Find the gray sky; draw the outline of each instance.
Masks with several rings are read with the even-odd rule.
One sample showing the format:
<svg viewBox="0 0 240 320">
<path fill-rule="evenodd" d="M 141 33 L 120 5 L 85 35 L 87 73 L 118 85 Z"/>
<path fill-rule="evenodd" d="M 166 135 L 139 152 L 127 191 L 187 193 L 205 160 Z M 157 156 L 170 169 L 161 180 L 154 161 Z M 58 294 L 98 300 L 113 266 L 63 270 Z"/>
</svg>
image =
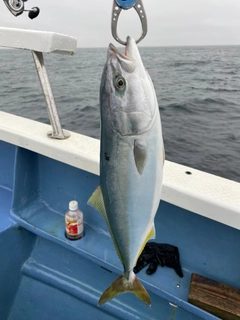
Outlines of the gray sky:
<svg viewBox="0 0 240 320">
<path fill-rule="evenodd" d="M 141 43 L 142 46 L 194 45 L 235 44 L 240 44 L 240 0 L 142 0 L 147 14 L 149 28 L 147 36 Z M 30 20 L 26 13 L 16 18 L 8 10 L 5 6 L 2 0 L 0 0 L 0 25 L 4 27 L 15 27 L 57 32 L 75 36 L 78 40 L 78 47 L 107 47 L 110 41 L 115 43 L 111 35 L 110 24 L 111 26 L 111 13 L 113 0 L 30 0 L 24 4 L 26 9 L 30 8 L 34 6 L 39 6 L 41 10 L 39 17 L 34 20 Z M 124 40 L 128 34 L 136 38 L 141 34 L 140 22 L 135 11 L 133 9 L 126 11 L 122 11 L 119 21 L 119 34 Z"/>
</svg>

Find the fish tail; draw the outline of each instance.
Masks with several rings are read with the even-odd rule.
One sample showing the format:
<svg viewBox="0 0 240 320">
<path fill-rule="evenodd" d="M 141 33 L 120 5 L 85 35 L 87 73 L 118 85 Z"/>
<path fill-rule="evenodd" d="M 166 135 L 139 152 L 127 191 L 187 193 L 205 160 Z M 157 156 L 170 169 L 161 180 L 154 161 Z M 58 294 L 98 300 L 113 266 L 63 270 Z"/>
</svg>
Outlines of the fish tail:
<svg viewBox="0 0 240 320">
<path fill-rule="evenodd" d="M 99 306 L 114 298 L 115 296 L 128 292 L 135 294 L 140 300 L 150 306 L 151 306 L 151 301 L 148 293 L 139 280 L 138 280 L 133 271 L 131 271 L 128 278 L 126 277 L 124 273 L 117 278 L 104 292 L 100 298 L 98 302 Z"/>
</svg>

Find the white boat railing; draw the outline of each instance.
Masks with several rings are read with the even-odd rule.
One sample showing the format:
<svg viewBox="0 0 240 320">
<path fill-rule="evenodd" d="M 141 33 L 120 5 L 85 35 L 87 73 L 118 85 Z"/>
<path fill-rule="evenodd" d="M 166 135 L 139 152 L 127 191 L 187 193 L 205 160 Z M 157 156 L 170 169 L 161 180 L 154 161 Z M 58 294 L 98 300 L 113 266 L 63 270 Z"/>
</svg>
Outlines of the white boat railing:
<svg viewBox="0 0 240 320">
<path fill-rule="evenodd" d="M 65 139 L 70 136 L 69 132 L 62 129 L 56 106 L 44 61 L 43 53 L 56 53 L 69 55 L 73 55 L 76 52 L 77 42 L 76 38 L 65 35 L 54 33 L 21 29 L 5 28 L 0 27 L 0 46 L 5 47 L 21 49 L 30 50 L 32 53 L 39 79 L 47 105 L 47 108 L 52 130 L 48 132 L 48 137 L 56 139 Z"/>
</svg>

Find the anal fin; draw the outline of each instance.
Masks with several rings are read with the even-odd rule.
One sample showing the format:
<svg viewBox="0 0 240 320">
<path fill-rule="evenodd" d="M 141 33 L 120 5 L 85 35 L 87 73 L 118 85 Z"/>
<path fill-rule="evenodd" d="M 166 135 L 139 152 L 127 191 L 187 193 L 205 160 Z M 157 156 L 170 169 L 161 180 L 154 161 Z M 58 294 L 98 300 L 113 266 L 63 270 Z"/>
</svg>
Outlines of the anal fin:
<svg viewBox="0 0 240 320">
<path fill-rule="evenodd" d="M 136 262 L 137 264 L 137 261 L 145 247 L 146 243 L 151 239 L 155 239 L 156 231 L 155 232 L 155 227 L 154 222 L 150 231 L 144 241 L 139 251 L 137 257 Z"/>
</svg>

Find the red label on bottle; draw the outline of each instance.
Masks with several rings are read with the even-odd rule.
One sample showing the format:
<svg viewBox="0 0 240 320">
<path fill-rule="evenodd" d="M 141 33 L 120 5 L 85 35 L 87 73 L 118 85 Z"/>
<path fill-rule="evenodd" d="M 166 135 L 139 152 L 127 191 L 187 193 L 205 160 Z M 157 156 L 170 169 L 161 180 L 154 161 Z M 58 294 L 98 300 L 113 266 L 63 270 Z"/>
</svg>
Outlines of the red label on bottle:
<svg viewBox="0 0 240 320">
<path fill-rule="evenodd" d="M 68 233 L 75 235 L 79 234 L 78 233 L 78 225 L 76 224 L 74 225 L 70 225 L 68 229 Z"/>
<path fill-rule="evenodd" d="M 72 235 L 77 235 L 81 234 L 81 233 L 83 230 L 83 222 L 77 223 L 76 222 L 72 223 L 68 221 L 69 222 L 65 221 L 67 222 L 66 225 L 66 230 L 67 234 Z"/>
</svg>

